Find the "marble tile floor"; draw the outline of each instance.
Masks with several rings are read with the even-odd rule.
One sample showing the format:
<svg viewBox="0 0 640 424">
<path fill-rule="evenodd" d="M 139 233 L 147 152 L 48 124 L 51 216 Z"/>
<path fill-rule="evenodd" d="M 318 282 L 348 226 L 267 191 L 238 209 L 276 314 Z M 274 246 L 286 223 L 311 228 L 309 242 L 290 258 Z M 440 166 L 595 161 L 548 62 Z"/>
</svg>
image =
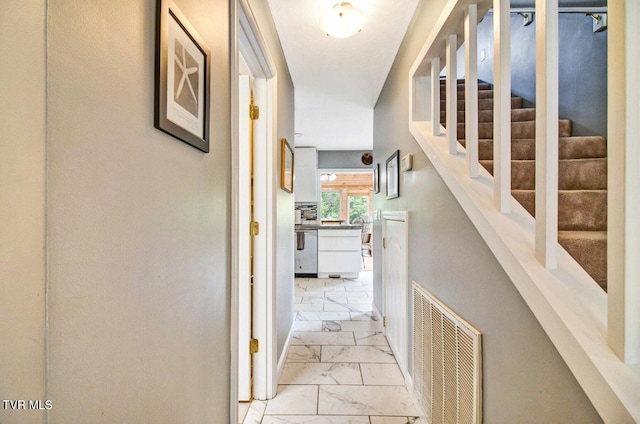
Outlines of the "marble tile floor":
<svg viewBox="0 0 640 424">
<path fill-rule="evenodd" d="M 297 278 L 295 294 L 296 320 L 287 359 L 279 383 L 277 396 L 269 401 L 255 401 L 251 403 L 243 424 L 421 424 L 418 414 L 404 385 L 403 376 L 373 311 L 372 272 L 362 272 L 359 279 L 329 279 Z"/>
</svg>

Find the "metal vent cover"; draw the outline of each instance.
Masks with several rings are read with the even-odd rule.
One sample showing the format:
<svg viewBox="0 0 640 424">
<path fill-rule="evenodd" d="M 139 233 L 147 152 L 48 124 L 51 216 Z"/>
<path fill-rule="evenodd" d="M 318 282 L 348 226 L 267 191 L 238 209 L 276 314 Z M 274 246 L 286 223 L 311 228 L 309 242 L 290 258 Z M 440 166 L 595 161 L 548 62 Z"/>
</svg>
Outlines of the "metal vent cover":
<svg viewBox="0 0 640 424">
<path fill-rule="evenodd" d="M 412 373 L 414 388 L 425 412 L 427 424 L 482 424 L 481 368 L 481 333 L 475 329 L 426 290 L 414 282 L 413 287 L 413 311 L 414 315 L 413 336 L 413 368 Z"/>
</svg>

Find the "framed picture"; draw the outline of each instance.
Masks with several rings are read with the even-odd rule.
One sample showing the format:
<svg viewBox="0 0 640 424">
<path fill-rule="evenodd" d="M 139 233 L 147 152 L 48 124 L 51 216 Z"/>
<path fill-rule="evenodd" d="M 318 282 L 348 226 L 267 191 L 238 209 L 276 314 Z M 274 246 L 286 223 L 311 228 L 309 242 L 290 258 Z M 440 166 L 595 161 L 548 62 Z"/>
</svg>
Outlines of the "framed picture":
<svg viewBox="0 0 640 424">
<path fill-rule="evenodd" d="M 293 193 L 293 183 L 294 161 L 294 154 L 293 150 L 285 138 L 281 138 L 281 188 L 289 193 Z"/>
<path fill-rule="evenodd" d="M 159 129 L 205 152 L 209 152 L 210 77 L 211 63 L 211 53 L 203 40 L 176 6 L 172 0 L 158 0 L 157 13 L 154 126 Z"/>
<path fill-rule="evenodd" d="M 379 193 L 379 163 L 376 163 L 373 168 L 373 192 L 375 193 Z"/>
<path fill-rule="evenodd" d="M 386 195 L 387 199 L 399 198 L 399 169 L 399 150 L 397 150 L 386 160 L 386 178 L 387 182 L 386 187 Z"/>
</svg>

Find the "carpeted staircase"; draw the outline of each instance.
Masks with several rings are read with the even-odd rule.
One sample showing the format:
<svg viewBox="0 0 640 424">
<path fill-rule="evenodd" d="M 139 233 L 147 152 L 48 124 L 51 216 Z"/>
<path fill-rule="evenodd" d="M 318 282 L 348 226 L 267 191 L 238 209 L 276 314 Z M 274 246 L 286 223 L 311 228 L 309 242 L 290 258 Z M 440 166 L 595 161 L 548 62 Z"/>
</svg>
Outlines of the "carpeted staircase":
<svg viewBox="0 0 640 424">
<path fill-rule="evenodd" d="M 607 175 L 606 138 L 599 136 L 572 136 L 572 122 L 568 120 L 559 120 L 559 214 L 558 218 L 559 232 L 558 237 L 560 245 L 584 268 L 605 291 L 607 287 L 606 258 L 607 228 Z M 535 217 L 535 108 L 522 108 L 522 98 L 512 97 L 511 125 L 512 131 L 512 195 Z M 479 82 L 479 161 L 489 172 L 493 174 L 493 91 L 490 84 Z M 458 123 L 457 133 L 459 142 L 465 146 L 464 103 L 464 81 L 458 81 L 457 119 Z M 441 80 L 441 124 L 446 125 L 445 82 Z"/>
</svg>

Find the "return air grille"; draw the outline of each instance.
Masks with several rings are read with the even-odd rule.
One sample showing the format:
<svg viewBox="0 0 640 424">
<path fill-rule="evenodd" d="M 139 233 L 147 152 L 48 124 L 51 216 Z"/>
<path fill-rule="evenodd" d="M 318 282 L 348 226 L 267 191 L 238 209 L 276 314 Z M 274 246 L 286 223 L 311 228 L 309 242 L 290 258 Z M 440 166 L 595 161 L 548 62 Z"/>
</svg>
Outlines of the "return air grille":
<svg viewBox="0 0 640 424">
<path fill-rule="evenodd" d="M 413 376 L 414 387 L 427 417 L 427 424 L 482 424 L 481 377 L 481 334 L 414 281 L 413 286 L 414 317 L 413 336 Z"/>
</svg>

